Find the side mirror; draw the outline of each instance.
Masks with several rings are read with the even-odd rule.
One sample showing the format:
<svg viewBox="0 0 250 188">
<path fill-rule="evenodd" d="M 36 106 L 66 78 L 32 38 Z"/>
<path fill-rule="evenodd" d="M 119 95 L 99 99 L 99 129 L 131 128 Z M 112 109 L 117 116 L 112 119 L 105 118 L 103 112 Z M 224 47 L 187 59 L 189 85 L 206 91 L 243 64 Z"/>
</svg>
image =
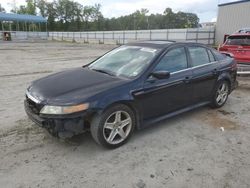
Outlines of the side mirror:
<svg viewBox="0 0 250 188">
<path fill-rule="evenodd" d="M 156 71 L 152 73 L 151 72 L 151 76 L 155 77 L 153 78 L 162 79 L 168 79 L 170 76 L 170 72 L 166 71 Z"/>
</svg>

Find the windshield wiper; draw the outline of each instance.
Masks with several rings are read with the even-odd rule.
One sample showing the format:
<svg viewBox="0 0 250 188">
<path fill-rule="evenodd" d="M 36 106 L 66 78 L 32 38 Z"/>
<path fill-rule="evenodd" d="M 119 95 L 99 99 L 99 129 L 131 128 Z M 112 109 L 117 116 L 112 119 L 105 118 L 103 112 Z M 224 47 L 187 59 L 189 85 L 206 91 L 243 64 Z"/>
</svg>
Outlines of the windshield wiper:
<svg viewBox="0 0 250 188">
<path fill-rule="evenodd" d="M 99 69 L 98 69 L 92 68 L 94 69 L 90 69 L 95 71 L 98 72 L 103 73 L 111 76 L 115 76 L 115 75 L 105 70 Z"/>
</svg>

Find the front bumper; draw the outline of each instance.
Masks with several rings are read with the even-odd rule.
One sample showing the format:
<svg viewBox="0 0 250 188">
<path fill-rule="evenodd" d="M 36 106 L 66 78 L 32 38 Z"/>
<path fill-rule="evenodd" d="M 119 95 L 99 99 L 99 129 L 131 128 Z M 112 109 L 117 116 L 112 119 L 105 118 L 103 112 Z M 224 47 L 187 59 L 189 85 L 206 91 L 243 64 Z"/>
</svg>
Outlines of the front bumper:
<svg viewBox="0 0 250 188">
<path fill-rule="evenodd" d="M 51 134 L 58 137 L 63 138 L 69 138 L 75 135 L 85 132 L 88 127 L 86 124 L 89 117 L 87 112 L 78 113 L 78 114 L 69 115 L 61 116 L 63 115 L 57 116 L 50 116 L 40 115 L 34 112 L 27 101 L 28 100 L 24 100 L 24 105 L 26 113 L 31 120 L 39 126 L 46 129 Z"/>
</svg>

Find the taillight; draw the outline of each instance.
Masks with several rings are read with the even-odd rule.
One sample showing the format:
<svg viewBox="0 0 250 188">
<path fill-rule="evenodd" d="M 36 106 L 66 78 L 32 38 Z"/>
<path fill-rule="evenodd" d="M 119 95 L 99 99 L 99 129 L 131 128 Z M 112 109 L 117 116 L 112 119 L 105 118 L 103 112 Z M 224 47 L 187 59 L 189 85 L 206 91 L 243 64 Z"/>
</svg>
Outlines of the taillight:
<svg viewBox="0 0 250 188">
<path fill-rule="evenodd" d="M 220 46 L 219 51 L 228 51 L 228 49 L 223 47 L 221 47 Z"/>
</svg>

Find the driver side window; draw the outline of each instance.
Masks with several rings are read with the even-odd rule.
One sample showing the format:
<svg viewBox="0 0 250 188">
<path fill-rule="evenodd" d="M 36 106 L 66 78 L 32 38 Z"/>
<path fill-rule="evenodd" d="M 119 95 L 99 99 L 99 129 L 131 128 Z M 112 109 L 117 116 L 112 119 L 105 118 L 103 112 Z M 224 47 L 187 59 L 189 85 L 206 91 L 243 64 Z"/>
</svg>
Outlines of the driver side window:
<svg viewBox="0 0 250 188">
<path fill-rule="evenodd" d="M 185 49 L 184 47 L 180 47 L 171 50 L 163 57 L 155 68 L 154 71 L 167 71 L 171 73 L 174 72 L 182 70 L 187 68 L 188 67 L 186 54 Z"/>
</svg>

